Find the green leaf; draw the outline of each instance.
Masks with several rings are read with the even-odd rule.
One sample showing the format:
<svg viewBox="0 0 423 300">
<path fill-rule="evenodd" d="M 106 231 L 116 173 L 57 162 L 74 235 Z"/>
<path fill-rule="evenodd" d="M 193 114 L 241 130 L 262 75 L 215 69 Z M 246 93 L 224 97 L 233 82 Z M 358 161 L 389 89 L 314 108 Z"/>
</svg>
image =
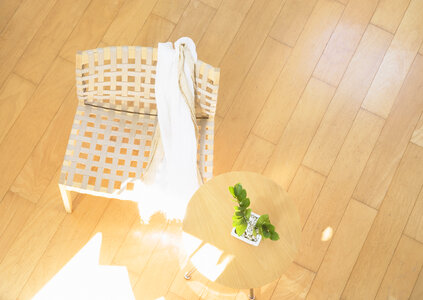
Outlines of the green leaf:
<svg viewBox="0 0 423 300">
<path fill-rule="evenodd" d="M 247 198 L 243 199 L 240 203 L 240 205 L 242 208 L 246 208 L 249 207 L 250 203 L 250 202 L 249 198 Z"/>
<path fill-rule="evenodd" d="M 236 217 L 237 216 L 242 217 L 244 216 L 244 212 L 243 212 L 237 211 L 239 212 L 235 212 Z"/>
<path fill-rule="evenodd" d="M 243 224 L 238 224 L 240 225 L 236 226 L 236 233 L 239 235 L 237 236 L 241 236 L 245 231 L 247 227 L 247 223 L 241 223 Z"/>
<path fill-rule="evenodd" d="M 245 223 L 246 224 L 245 220 L 243 218 L 235 219 L 233 218 L 232 226 L 235 227 L 237 226 Z"/>
<path fill-rule="evenodd" d="M 240 194 L 242 190 L 242 185 L 238 183 L 234 186 L 234 191 L 235 197 L 239 199 Z"/>
<path fill-rule="evenodd" d="M 264 238 L 269 238 L 270 236 L 270 232 L 269 232 L 265 230 L 263 230 L 263 234 L 262 234 Z"/>
<path fill-rule="evenodd" d="M 236 198 L 234 191 L 234 187 L 233 186 L 229 186 L 229 192 L 230 192 L 232 196 Z"/>
<path fill-rule="evenodd" d="M 261 215 L 258 220 L 257 223 L 257 225 L 262 225 L 268 223 L 270 223 L 269 217 L 266 213 L 265 215 Z"/>
<path fill-rule="evenodd" d="M 253 236 L 256 237 L 257 233 L 257 229 L 253 229 Z"/>
<path fill-rule="evenodd" d="M 277 232 L 272 232 L 271 235 L 270 239 L 274 241 L 279 240 L 279 236 Z"/>
<path fill-rule="evenodd" d="M 250 218 L 251 214 L 251 209 L 247 209 L 245 213 L 245 218 L 248 220 Z"/>
<path fill-rule="evenodd" d="M 242 209 L 238 206 L 234 206 L 234 210 L 236 211 L 240 211 Z"/>
<path fill-rule="evenodd" d="M 244 200 L 245 199 L 247 194 L 245 189 L 242 189 L 238 196 L 238 197 L 240 200 Z"/>
</svg>

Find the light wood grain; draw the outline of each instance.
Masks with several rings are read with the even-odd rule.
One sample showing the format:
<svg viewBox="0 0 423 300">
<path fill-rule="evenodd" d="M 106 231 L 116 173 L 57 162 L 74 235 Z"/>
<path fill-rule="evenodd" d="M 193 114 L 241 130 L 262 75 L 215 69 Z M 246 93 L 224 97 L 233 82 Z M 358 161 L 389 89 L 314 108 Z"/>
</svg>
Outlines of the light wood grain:
<svg viewBox="0 0 423 300">
<path fill-rule="evenodd" d="M 130 1 L 125 1 L 120 8 L 118 13 L 114 18 L 103 37 L 103 41 L 109 45 L 132 45 L 133 42 L 138 33 L 146 21 L 157 1 L 157 0 L 134 0 Z"/>
<path fill-rule="evenodd" d="M 181 236 L 182 232 L 180 224 L 174 223 L 170 223 L 163 233 L 155 251 L 149 259 L 147 264 L 133 289 L 135 294 L 141 295 L 146 299 L 154 299 L 158 298 L 166 293 L 170 287 L 175 277 L 180 269 L 180 251 L 179 246 L 181 243 Z M 164 268 L 167 272 L 161 272 Z M 153 289 L 149 288 L 152 286 L 156 287 Z M 161 282 L 158 286 L 156 282 Z"/>
<path fill-rule="evenodd" d="M 139 219 L 135 220 L 132 225 L 114 258 L 112 263 L 119 265 L 125 265 L 129 271 L 138 275 L 137 279 L 144 269 L 150 257 L 160 240 L 162 233 L 166 227 L 166 224 L 162 218 L 153 217 L 148 224 L 141 224 Z"/>
<path fill-rule="evenodd" d="M 48 71 L 52 63 L 74 28 L 81 18 L 90 1 L 86 0 L 58 0 L 52 8 L 41 26 L 31 41 L 20 59 L 14 69 L 16 73 L 33 82 L 39 83 Z"/>
<path fill-rule="evenodd" d="M 423 183 L 423 149 L 413 144 L 409 144 L 391 185 L 387 194 L 381 206 L 359 256 L 343 293 L 342 297 L 354 299 L 361 299 L 374 298 L 382 281 L 403 230 L 414 205 Z"/>
<path fill-rule="evenodd" d="M 248 291 L 228 288 L 204 279 L 198 271 L 189 282 L 181 277 L 190 265 L 178 258 L 180 224 L 168 230 L 166 238 L 162 237 L 168 222 L 162 215 L 155 215 L 148 224 L 140 223 L 138 211 L 142 214 L 144 206 L 136 207 L 134 203 L 83 197 L 74 200 L 75 212 L 68 217 L 63 209 L 58 190 L 56 169 L 62 158 L 63 141 L 67 140 L 67 122 L 73 118 L 72 102 L 77 100 L 71 88 L 75 83 L 74 65 L 55 57 L 59 54 L 72 63 L 75 59 L 75 51 L 117 45 L 153 46 L 182 35 L 192 36 L 196 40 L 199 59 L 221 68 L 222 75 L 215 129 L 219 136 L 219 157 L 213 161 L 218 172 L 234 169 L 261 171 L 265 168 L 278 171 L 272 177 L 279 182 L 291 182 L 288 192 L 298 208 L 302 225 L 308 221 L 319 226 L 338 224 L 317 275 L 295 263 L 283 277 L 255 290 L 257 299 L 304 299 L 314 279 L 309 297 L 359 299 L 382 297 L 421 299 L 423 295 L 423 272 L 412 268 L 420 254 L 414 251 L 422 240 L 421 232 L 422 200 L 420 162 L 422 117 L 420 60 L 423 54 L 421 6 L 422 0 L 380 0 L 369 23 L 375 1 L 351 0 L 88 0 L 0 0 L 0 8 L 0 185 L 0 299 L 30 299 L 84 246 L 95 231 L 101 231 L 104 236 L 100 254 L 103 263 L 128 270 L 132 291 L 136 299 L 192 299 L 247 300 Z M 369 88 L 374 91 L 376 108 L 388 111 L 385 127 L 362 174 L 362 164 L 373 141 L 365 140 L 372 128 L 352 126 Z M 326 109 L 319 96 L 322 89 L 311 89 L 317 78 L 310 76 L 319 62 L 323 75 L 337 83 L 335 95 Z M 271 89 L 275 92 L 273 104 L 266 107 L 264 136 L 251 130 Z M 363 244 L 368 228 L 370 208 L 351 199 L 351 188 L 358 199 L 381 210 Z M 276 96 L 277 78 L 286 60 L 285 93 Z M 312 249 L 317 241 L 310 233 L 310 222 L 305 228 L 304 244 Z M 356 141 L 361 147 L 355 148 L 348 134 L 352 128 L 361 136 Z M 314 259 L 320 260 L 322 248 L 318 245 Z M 285 145 L 270 159 L 278 143 Z M 305 158 L 300 158 L 305 144 L 309 145 Z M 414 151 L 404 152 L 409 142 Z M 319 126 L 316 115 L 324 115 Z M 279 46 L 269 51 L 271 43 Z M 289 58 L 290 50 L 298 56 Z M 345 277 L 352 270 L 350 282 Z M 266 91 L 263 95 L 250 91 Z M 237 112 L 247 111 L 247 117 Z"/>
<path fill-rule="evenodd" d="M 284 275 L 280 279 L 272 297 L 272 299 L 305 299 L 315 275 L 314 273 L 294 263 L 293 263 Z"/>
<path fill-rule="evenodd" d="M 2 216 L 2 220 L 0 226 L 0 262 L 3 260 L 9 248 L 15 240 L 17 236 L 26 222 L 28 217 L 32 214 L 35 207 L 34 204 L 24 199 L 13 193 L 8 192 L 5 196 L 0 208 L 5 211 L 8 215 Z"/>
<path fill-rule="evenodd" d="M 136 37 L 134 41 L 134 45 L 141 45 L 149 47 L 156 47 L 159 42 L 164 42 L 168 40 L 172 31 L 174 30 L 175 24 L 161 17 L 157 16 L 153 14 L 150 14 L 143 26 L 141 30 Z"/>
<path fill-rule="evenodd" d="M 20 233 L 16 235 L 16 239 L 9 248 L 0 248 L 8 250 L 0 265 L 0 277 L 5 278 L 13 276 L 14 280 L 6 285 L 0 284 L 1 295 L 5 295 L 17 297 L 21 288 L 22 288 L 43 254 L 50 240 L 57 230 L 66 215 L 60 202 L 60 195 L 57 183 L 60 174 L 56 171 L 56 175 L 50 184 L 39 203 L 28 217 L 28 218 Z M 15 202 L 27 201 L 16 195 Z M 12 290 L 9 292 L 4 292 L 7 290 Z"/>
<path fill-rule="evenodd" d="M 194 272 L 190 280 L 186 280 L 184 277 L 184 273 L 188 272 L 195 267 L 189 261 L 186 266 L 180 268 L 180 270 L 173 281 L 171 286 L 168 290 L 177 295 L 183 299 L 190 300 L 196 300 L 200 298 L 204 293 L 207 287 L 208 281 L 202 274 L 198 272 Z"/>
<path fill-rule="evenodd" d="M 351 59 L 372 16 L 378 2 L 377 0 L 358 0 L 356 1 L 350 1 L 346 6 L 343 14 L 339 21 L 335 30 L 332 35 L 324 52 L 319 61 L 313 74 L 318 78 L 335 86 L 338 85 Z"/>
<path fill-rule="evenodd" d="M 19 6 L 7 24 L 7 25 L 0 34 L 0 41 L 2 41 L 2 45 L 0 48 L 0 62 L 2 66 L 0 70 L 0 85 L 2 85 L 10 73 L 25 49 L 28 45 L 56 1 L 57 0 L 42 0 L 38 1 L 24 0 Z"/>
<path fill-rule="evenodd" d="M 408 220 L 406 228 L 404 230 L 404 234 L 405 234 L 423 243 L 423 190 L 422 190 L 415 204 L 412 212 Z"/>
<path fill-rule="evenodd" d="M 298 38 L 300 35 L 307 21 L 317 2 L 317 0 L 287 0 L 276 20 L 269 34 L 271 37 L 291 47 L 294 47 Z"/>
<path fill-rule="evenodd" d="M 178 22 L 184 11 L 187 6 L 190 2 L 189 0 L 159 0 L 155 6 L 153 10 L 153 13 L 166 19 L 174 23 L 178 23 Z"/>
<path fill-rule="evenodd" d="M 212 65 L 219 65 L 223 57 L 230 46 L 254 0 L 224 0 L 211 21 L 199 44 L 198 44 L 197 49 L 198 55 L 205 61 Z"/>
<path fill-rule="evenodd" d="M 265 168 L 267 163 L 275 148 L 275 145 L 263 139 L 252 134 L 250 134 L 244 144 L 232 168 L 233 171 L 251 171 L 255 172 L 262 173 Z"/>
<path fill-rule="evenodd" d="M 16 121 L 5 137 L 0 145 L 0 168 L 9 172 L 0 172 L 0 198 L 2 198 L 23 166 L 30 155 L 33 149 L 53 118 L 71 87 L 74 83 L 70 79 L 73 73 L 73 66 L 69 63 L 58 57 L 46 76 L 32 96 L 29 100 Z M 61 77 L 56 75 L 61 73 Z"/>
<path fill-rule="evenodd" d="M 423 91 L 423 57 L 418 56 L 413 64 L 412 68 L 404 83 L 393 109 L 386 123 L 375 148 L 368 162 L 361 178 L 354 193 L 354 198 L 376 208 L 380 206 L 406 147 L 410 139 L 423 107 L 423 99 L 421 95 Z"/>
<path fill-rule="evenodd" d="M 411 0 L 410 4 L 386 54 L 370 89 L 363 103 L 364 108 L 381 116 L 386 118 L 390 112 L 393 104 L 400 90 L 403 81 L 407 74 L 421 44 L 423 40 L 423 19 L 420 17 L 423 10 L 423 0 Z"/>
<path fill-rule="evenodd" d="M 408 299 L 410 296 L 423 264 L 423 244 L 411 239 L 406 236 L 402 236 L 397 248 L 394 254 L 379 290 L 375 299 L 379 300 L 386 299 Z"/>
<path fill-rule="evenodd" d="M 1 1 L 0 4 L 0 34 L 6 26 L 9 21 L 13 16 L 16 11 L 19 7 L 22 1 L 23 0 L 19 0 L 15 1 Z"/>
<path fill-rule="evenodd" d="M 316 272 L 325 255 L 327 249 L 330 243 L 330 234 L 328 239 L 324 239 L 322 234 L 326 231 L 332 232 L 336 231 L 356 185 L 364 168 L 366 162 L 375 144 L 384 123 L 383 119 L 361 109 L 354 123 L 338 156 L 307 221 L 303 229 L 302 236 L 303 243 L 300 249 L 299 255 L 296 261 L 300 264 Z"/>
<path fill-rule="evenodd" d="M 114 19 L 124 1 L 122 0 L 92 0 L 82 16 L 80 21 L 76 26 L 60 51 L 60 56 L 71 62 L 75 62 L 76 51 L 96 48 L 110 25 Z"/>
<path fill-rule="evenodd" d="M 376 25 L 392 33 L 395 33 L 399 25 L 410 2 L 410 0 L 381 0 L 378 4 L 377 8 L 371 20 L 371 23 Z"/>
<path fill-rule="evenodd" d="M 43 193 L 53 177 L 56 170 L 62 163 L 66 148 L 69 133 L 72 127 L 73 119 L 77 104 L 75 97 L 75 89 L 72 89 L 60 107 L 56 115 L 39 141 L 11 186 L 10 190 L 24 198 L 36 203 Z"/>
<path fill-rule="evenodd" d="M 3 86 L 0 91 L 0 144 L 12 126 L 27 103 L 32 94 L 35 90 L 35 85 L 27 81 L 12 73 L 8 78 Z"/>
<path fill-rule="evenodd" d="M 276 144 L 281 136 L 286 125 L 299 100 L 322 53 L 332 33 L 343 10 L 343 5 L 333 1 L 321 0 L 317 4 L 295 46 L 288 61 L 265 104 L 253 129 L 254 133 Z"/>
<path fill-rule="evenodd" d="M 234 100 L 234 103 L 227 114 L 215 135 L 214 159 L 215 163 L 214 174 L 219 174 L 223 172 L 230 171 L 248 136 L 260 111 L 264 104 L 265 100 L 284 65 L 290 53 L 290 48 L 272 39 L 266 39 L 265 43 L 262 48 L 255 61 L 249 74 L 242 85 L 239 92 Z M 255 83 L 260 82 L 260 84 Z"/>
<path fill-rule="evenodd" d="M 274 21 L 285 0 L 255 0 L 250 8 L 248 13 L 238 31 L 238 32 L 222 60 L 220 64 L 221 72 L 219 94 L 219 104 L 217 108 L 217 115 L 224 117 L 227 113 L 250 68 L 259 52 Z"/>
<path fill-rule="evenodd" d="M 206 30 L 208 25 L 215 14 L 216 10 L 206 5 L 198 0 L 192 0 L 185 10 L 180 20 L 171 35 L 170 40 L 175 41 L 181 37 L 185 36 L 189 36 L 195 43 L 198 43 Z"/>
<path fill-rule="evenodd" d="M 256 173 L 242 172 L 230 172 L 211 179 L 196 192 L 189 203 L 183 225 L 184 232 L 200 240 L 204 244 L 209 244 L 221 251 L 220 260 L 228 259 L 228 263 L 217 278 L 215 282 L 231 288 L 244 288 L 259 287 L 268 283 L 281 276 L 294 258 L 298 245 L 300 233 L 299 217 L 294 203 L 276 183 Z M 277 241 L 263 240 L 258 247 L 251 246 L 236 239 L 229 234 L 232 228 L 231 217 L 233 213 L 233 202 L 228 199 L 228 186 L 233 185 L 238 182 L 242 183 L 251 201 L 251 210 L 258 214 L 268 213 L 271 221 L 274 225 L 281 239 Z M 209 274 L 202 274 L 206 276 L 212 276 Z M 260 261 L 256 258 L 260 255 Z"/>
<path fill-rule="evenodd" d="M 376 215 L 377 211 L 353 199 L 351 199 L 338 228 L 334 236 L 311 287 L 310 291 L 307 296 L 307 299 L 339 299 L 362 247 Z"/>
<path fill-rule="evenodd" d="M 410 297 L 410 300 L 417 300 L 423 297 L 423 272 L 421 271 L 420 270 L 420 274 L 415 284 L 414 288 Z"/>
<path fill-rule="evenodd" d="M 350 129 L 355 117 L 368 90 L 390 43 L 392 36 L 379 28 L 370 25 L 365 32 L 357 49 L 330 104 L 307 152 L 304 159 L 304 164 L 315 170 L 324 174 L 328 174 Z"/>
<path fill-rule="evenodd" d="M 75 208 L 71 215 L 66 215 L 63 221 L 53 236 L 50 240 L 46 249 L 33 271 L 28 278 L 22 289 L 19 285 L 11 289 L 11 286 L 1 288 L 1 293 L 10 296 L 10 298 L 15 298 L 30 299 L 84 246 L 89 240 L 94 229 L 110 200 L 104 198 L 85 196 L 80 203 L 74 204 Z"/>
<path fill-rule="evenodd" d="M 304 166 L 300 166 L 288 190 L 289 194 L 294 200 L 296 204 L 299 211 L 301 227 L 303 227 L 306 222 L 309 215 L 321 190 L 326 179 L 326 177 Z"/>
<path fill-rule="evenodd" d="M 410 141 L 415 144 L 420 146 L 423 147 L 423 114 L 422 114 L 417 124 L 413 133 Z"/>
<path fill-rule="evenodd" d="M 311 78 L 294 111 L 285 129 L 275 150 L 270 159 L 264 172 L 265 175 L 273 179 L 284 188 L 288 188 L 298 169 L 322 119 L 328 105 L 331 101 L 335 91 L 335 88 L 315 78 Z"/>
</svg>

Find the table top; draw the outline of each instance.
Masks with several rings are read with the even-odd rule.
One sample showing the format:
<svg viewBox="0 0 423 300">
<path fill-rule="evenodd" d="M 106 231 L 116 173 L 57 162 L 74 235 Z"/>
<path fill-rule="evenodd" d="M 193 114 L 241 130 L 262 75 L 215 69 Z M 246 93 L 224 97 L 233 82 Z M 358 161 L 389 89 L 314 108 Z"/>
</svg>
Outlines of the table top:
<svg viewBox="0 0 423 300">
<path fill-rule="evenodd" d="M 271 180 L 257 173 L 245 172 L 231 172 L 215 177 L 199 188 L 190 200 L 183 223 L 183 229 L 186 240 L 191 241 L 190 246 L 191 252 L 190 259 L 200 273 L 212 280 L 228 287 L 243 289 L 260 287 L 280 277 L 293 260 L 297 252 L 300 238 L 300 225 L 298 212 L 295 204 L 281 187 Z M 232 217 L 236 203 L 232 201 L 232 196 L 227 188 L 237 183 L 241 183 L 251 201 L 250 208 L 259 215 L 268 214 L 280 237 L 279 241 L 272 241 L 268 239 L 262 239 L 258 247 L 250 245 L 232 236 Z"/>
</svg>

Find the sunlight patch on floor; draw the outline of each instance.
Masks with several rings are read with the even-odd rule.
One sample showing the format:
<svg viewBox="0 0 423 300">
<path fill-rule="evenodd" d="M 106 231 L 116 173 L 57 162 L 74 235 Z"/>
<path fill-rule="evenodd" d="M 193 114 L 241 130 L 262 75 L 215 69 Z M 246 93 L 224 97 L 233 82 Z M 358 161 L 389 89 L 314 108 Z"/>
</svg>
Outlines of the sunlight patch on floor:
<svg viewBox="0 0 423 300">
<path fill-rule="evenodd" d="M 97 233 L 40 291 L 36 294 L 33 300 L 61 299 L 64 300 L 79 299 L 83 300 L 110 299 L 136 300 L 132 290 L 127 269 L 122 266 L 109 266 L 99 265 L 100 254 L 102 239 L 102 233 Z"/>
</svg>

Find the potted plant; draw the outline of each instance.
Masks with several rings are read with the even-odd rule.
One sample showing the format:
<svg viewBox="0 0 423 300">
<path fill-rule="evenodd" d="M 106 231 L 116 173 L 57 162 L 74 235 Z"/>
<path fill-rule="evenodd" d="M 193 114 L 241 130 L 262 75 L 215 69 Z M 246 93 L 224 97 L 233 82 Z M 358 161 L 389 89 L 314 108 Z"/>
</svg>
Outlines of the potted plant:
<svg viewBox="0 0 423 300">
<path fill-rule="evenodd" d="M 228 188 L 233 197 L 233 201 L 237 202 L 238 206 L 234 206 L 235 211 L 232 220 L 233 230 L 232 228 L 231 235 L 251 245 L 258 246 L 262 238 L 269 238 L 275 241 L 279 239 L 279 236 L 274 227 L 271 223 L 268 215 L 266 214 L 261 216 L 251 211 L 250 207 L 250 200 L 247 196 L 247 193 L 240 183 L 238 183 Z"/>
</svg>

